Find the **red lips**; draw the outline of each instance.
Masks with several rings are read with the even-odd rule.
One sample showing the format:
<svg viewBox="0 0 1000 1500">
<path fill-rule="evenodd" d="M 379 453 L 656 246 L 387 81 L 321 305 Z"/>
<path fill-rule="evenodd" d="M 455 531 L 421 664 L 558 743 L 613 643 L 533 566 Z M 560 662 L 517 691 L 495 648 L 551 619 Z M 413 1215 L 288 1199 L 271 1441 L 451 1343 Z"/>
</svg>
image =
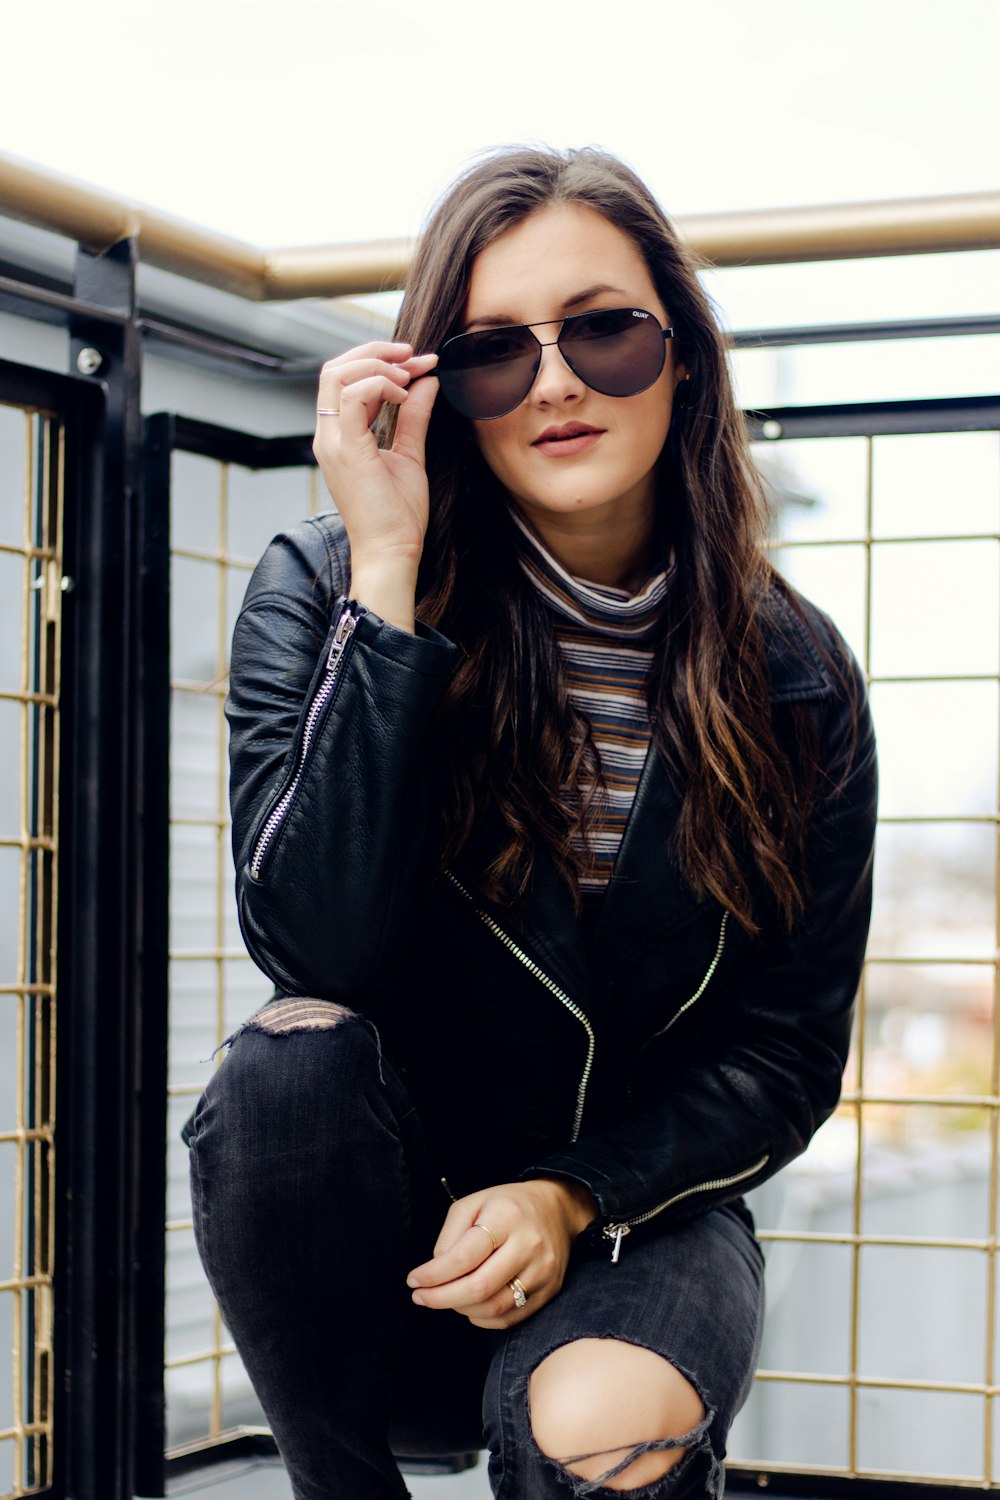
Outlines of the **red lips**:
<svg viewBox="0 0 1000 1500">
<path fill-rule="evenodd" d="M 547 460 L 568 460 L 591 451 L 600 441 L 607 431 L 581 422 L 572 422 L 547 428 L 531 445 L 539 455 Z"/>
<path fill-rule="evenodd" d="M 558 426 L 551 426 L 547 428 L 534 440 L 534 444 L 552 441 L 560 441 L 591 434 L 598 434 L 604 431 L 587 424 L 574 421 Z"/>
</svg>

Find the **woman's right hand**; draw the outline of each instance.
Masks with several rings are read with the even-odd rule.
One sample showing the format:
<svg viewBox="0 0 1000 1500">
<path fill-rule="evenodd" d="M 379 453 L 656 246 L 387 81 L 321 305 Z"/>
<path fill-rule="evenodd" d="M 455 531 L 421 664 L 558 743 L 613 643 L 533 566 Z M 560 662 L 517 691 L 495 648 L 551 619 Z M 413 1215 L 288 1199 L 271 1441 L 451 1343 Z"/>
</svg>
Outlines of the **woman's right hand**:
<svg viewBox="0 0 1000 1500">
<path fill-rule="evenodd" d="M 340 413 L 336 416 L 318 415 L 313 450 L 331 495 L 343 519 L 351 545 L 353 595 L 383 617 L 412 630 L 413 593 L 428 520 L 428 485 L 424 462 L 425 437 L 439 382 L 429 375 L 438 357 L 434 354 L 414 355 L 410 344 L 374 342 L 352 350 L 323 365 L 316 407 Z M 399 408 L 392 449 L 380 449 L 370 429 L 386 400 Z"/>
</svg>

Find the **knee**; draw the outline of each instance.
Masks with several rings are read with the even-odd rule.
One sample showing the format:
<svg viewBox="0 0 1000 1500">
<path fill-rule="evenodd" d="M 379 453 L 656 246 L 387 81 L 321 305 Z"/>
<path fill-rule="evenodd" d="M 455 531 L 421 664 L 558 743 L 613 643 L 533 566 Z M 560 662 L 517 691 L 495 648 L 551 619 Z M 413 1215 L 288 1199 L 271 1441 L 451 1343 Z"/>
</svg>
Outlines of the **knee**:
<svg viewBox="0 0 1000 1500">
<path fill-rule="evenodd" d="M 629 1490 L 653 1483 L 670 1472 L 688 1452 L 706 1418 L 705 1406 L 694 1387 L 678 1369 L 653 1351 L 615 1339 L 580 1339 L 560 1347 L 540 1362 L 532 1374 L 529 1387 L 532 1432 L 541 1451 L 575 1476 L 611 1489 Z"/>
<path fill-rule="evenodd" d="M 305 1112 L 317 1120 L 321 1110 L 334 1108 L 366 1074 L 378 1079 L 381 1063 L 377 1033 L 344 1006 L 325 1000 L 289 998 L 273 1001 L 251 1016 L 229 1039 L 226 1055 L 208 1083 L 195 1123 L 195 1136 L 200 1142 L 211 1129 L 225 1130 L 231 1142 L 243 1135 L 250 1139 L 260 1130 L 269 1137 L 277 1120 L 292 1120 Z"/>
</svg>

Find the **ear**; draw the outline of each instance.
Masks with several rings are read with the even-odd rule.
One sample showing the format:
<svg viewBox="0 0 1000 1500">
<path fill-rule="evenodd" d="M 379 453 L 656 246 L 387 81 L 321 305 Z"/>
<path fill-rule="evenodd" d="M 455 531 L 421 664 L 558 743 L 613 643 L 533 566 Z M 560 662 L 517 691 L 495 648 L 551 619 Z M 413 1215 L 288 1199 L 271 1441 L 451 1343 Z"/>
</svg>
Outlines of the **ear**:
<svg viewBox="0 0 1000 1500">
<path fill-rule="evenodd" d="M 693 383 L 691 373 L 683 366 L 677 366 L 675 371 L 676 377 L 673 396 L 673 405 L 675 410 L 684 411 L 691 406 L 693 398 Z"/>
</svg>

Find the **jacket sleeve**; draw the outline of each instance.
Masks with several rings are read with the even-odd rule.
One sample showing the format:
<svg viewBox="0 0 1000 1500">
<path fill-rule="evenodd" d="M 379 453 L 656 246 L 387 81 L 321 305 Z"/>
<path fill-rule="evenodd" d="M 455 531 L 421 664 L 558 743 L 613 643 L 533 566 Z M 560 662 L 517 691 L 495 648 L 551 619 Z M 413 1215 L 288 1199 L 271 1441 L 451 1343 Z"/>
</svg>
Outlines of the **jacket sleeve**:
<svg viewBox="0 0 1000 1500">
<path fill-rule="evenodd" d="M 532 1165 L 523 1176 L 564 1176 L 587 1184 L 602 1212 L 588 1233 L 595 1242 L 614 1240 L 647 1223 L 651 1227 L 692 1217 L 737 1197 L 766 1179 L 804 1150 L 813 1134 L 837 1105 L 850 1042 L 853 1006 L 861 973 L 870 917 L 877 778 L 874 736 L 863 683 L 855 667 L 852 692 L 841 697 L 826 727 L 828 792 L 815 816 L 807 850 L 808 893 L 806 910 L 794 929 L 763 944 L 737 985 L 734 1031 L 715 1056 L 704 1057 L 672 1077 L 663 1092 L 644 1089 L 645 1103 L 630 1116 L 582 1138 L 570 1148 Z M 853 694 L 857 733 L 847 731 L 849 700 Z"/>
<path fill-rule="evenodd" d="M 254 573 L 234 633 L 227 715 L 230 725 L 231 798 L 238 912 L 243 937 L 254 962 L 284 991 L 352 1002 L 384 981 L 397 961 L 417 872 L 426 853 L 427 814 L 421 769 L 427 728 L 452 670 L 455 648 L 442 636 L 421 626 L 412 637 L 347 599 L 347 544 L 329 519 L 304 524 L 274 540 Z"/>
</svg>

